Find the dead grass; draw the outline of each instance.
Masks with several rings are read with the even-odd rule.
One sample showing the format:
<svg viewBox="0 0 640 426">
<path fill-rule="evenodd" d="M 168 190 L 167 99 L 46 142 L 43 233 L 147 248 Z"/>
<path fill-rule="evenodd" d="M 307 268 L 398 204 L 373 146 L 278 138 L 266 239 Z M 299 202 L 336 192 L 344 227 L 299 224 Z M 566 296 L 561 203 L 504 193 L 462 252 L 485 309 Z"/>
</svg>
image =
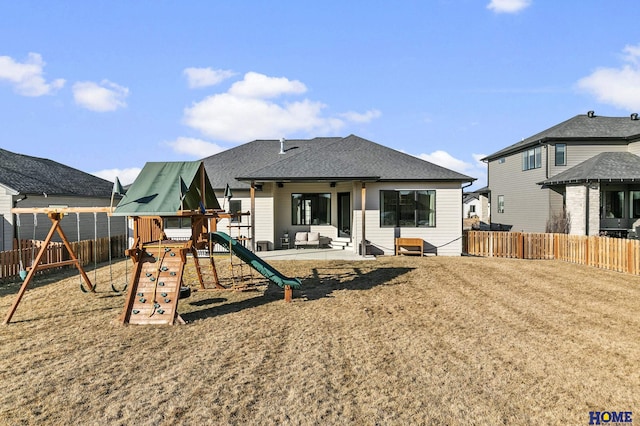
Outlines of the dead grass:
<svg viewBox="0 0 640 426">
<path fill-rule="evenodd" d="M 273 262 L 283 273 L 304 278 L 304 286 L 291 304 L 285 304 L 279 291 L 261 286 L 254 292 L 199 291 L 180 303 L 179 310 L 188 324 L 183 326 L 122 326 L 114 324 L 125 299 L 110 290 L 108 265 L 98 269 L 98 294 L 84 294 L 78 290 L 79 279 L 75 272 L 57 275 L 28 290 L 10 325 L 0 327 L 0 424 L 98 424 L 121 425 L 228 424 L 588 424 L 588 411 L 640 411 L 640 278 L 554 261 L 522 261 L 505 259 L 388 257 L 372 262 Z M 0 286 L 0 313 L 4 318 L 19 284 Z M 111 267 L 117 282 L 124 282 L 124 261 Z M 228 267 L 221 260 L 220 273 L 228 275 Z"/>
</svg>

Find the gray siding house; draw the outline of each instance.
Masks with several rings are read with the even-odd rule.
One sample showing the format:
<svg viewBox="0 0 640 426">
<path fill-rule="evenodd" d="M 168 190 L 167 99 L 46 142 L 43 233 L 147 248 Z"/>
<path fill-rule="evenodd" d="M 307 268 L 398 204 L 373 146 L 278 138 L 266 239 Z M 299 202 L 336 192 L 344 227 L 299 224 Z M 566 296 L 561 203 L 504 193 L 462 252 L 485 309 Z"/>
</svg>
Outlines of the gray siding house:
<svg viewBox="0 0 640 426">
<path fill-rule="evenodd" d="M 12 250 L 14 238 L 29 239 L 44 240 L 51 226 L 51 222 L 46 214 L 21 214 L 19 218 L 21 227 L 17 227 L 18 217 L 10 212 L 12 208 L 61 206 L 76 207 L 102 207 L 110 205 L 113 183 L 95 176 L 50 160 L 14 153 L 0 148 L 0 250 Z M 78 217 L 75 213 L 64 217 L 61 224 L 67 238 L 71 241 L 77 240 L 77 220 L 80 222 L 80 239 L 93 239 L 97 228 L 99 238 L 108 235 L 107 214 L 80 213 Z M 113 219 L 111 225 L 112 235 L 125 234 L 125 221 Z M 56 233 L 53 241 L 59 241 Z"/>
<path fill-rule="evenodd" d="M 493 228 L 530 232 L 543 232 L 567 211 L 570 222 L 569 233 L 576 235 L 604 235 L 625 236 L 639 225 L 640 211 L 640 123 L 637 113 L 627 117 L 601 117 L 590 111 L 585 115 L 579 115 L 490 155 L 484 159 L 488 165 L 488 189 L 490 193 L 491 219 Z"/>
<path fill-rule="evenodd" d="M 331 247 L 362 252 L 363 242 L 368 254 L 395 254 L 395 237 L 422 238 L 426 252 L 441 255 L 460 255 L 462 248 L 462 187 L 475 179 L 353 135 L 346 137 L 317 138 L 306 140 L 256 140 L 203 159 L 207 173 L 222 207 L 233 212 L 254 212 L 234 223 L 220 222 L 217 229 L 230 232 L 233 237 L 252 235 L 256 248 L 269 250 L 293 247 L 295 232 L 312 231 L 330 239 Z M 223 197 L 228 184 L 233 196 L 229 199 Z"/>
</svg>

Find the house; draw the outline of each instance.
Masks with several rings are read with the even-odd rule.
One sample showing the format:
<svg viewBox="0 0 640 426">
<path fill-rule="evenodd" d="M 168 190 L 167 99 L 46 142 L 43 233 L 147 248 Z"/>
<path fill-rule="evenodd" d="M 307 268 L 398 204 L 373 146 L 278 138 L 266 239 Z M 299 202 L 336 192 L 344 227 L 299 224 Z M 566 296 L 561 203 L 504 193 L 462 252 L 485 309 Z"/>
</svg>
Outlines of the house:
<svg viewBox="0 0 640 426">
<path fill-rule="evenodd" d="M 492 227 L 529 232 L 563 231 L 576 235 L 592 235 L 605 234 L 617 236 L 626 236 L 629 230 L 635 228 L 640 217 L 640 123 L 637 113 L 626 117 L 602 117 L 590 111 L 585 115 L 578 115 L 488 156 L 484 160 L 488 165 L 488 187 L 490 192 Z"/>
<path fill-rule="evenodd" d="M 463 192 L 463 223 L 464 229 L 481 229 L 487 227 L 490 221 L 489 212 L 489 207 L 488 198 L 482 189 L 474 192 Z"/>
<path fill-rule="evenodd" d="M 50 222 L 46 214 L 21 214 L 19 230 L 17 226 L 18 217 L 11 213 L 11 208 L 60 206 L 79 207 L 102 207 L 110 205 L 113 186 L 111 182 L 51 160 L 24 155 L 0 149 L 0 250 L 12 250 L 14 238 L 29 239 L 44 240 L 51 226 Z M 78 219 L 80 223 L 80 239 L 93 239 L 97 229 L 98 237 L 108 236 L 107 214 L 80 213 L 66 216 L 61 223 L 62 228 L 69 240 L 74 241 L 78 238 Z M 111 224 L 112 235 L 125 234 L 125 222 L 113 220 Z"/>
<path fill-rule="evenodd" d="M 233 212 L 252 212 L 233 223 L 220 222 L 217 229 L 227 228 L 232 236 L 251 237 L 255 248 L 268 249 L 292 248 L 296 231 L 317 232 L 330 239 L 332 247 L 350 250 L 372 254 L 394 254 L 396 237 L 421 238 L 425 243 L 425 252 L 441 255 L 460 255 L 462 227 L 462 185 L 475 179 L 353 135 L 346 137 L 328 137 L 305 140 L 256 140 L 203 159 L 209 177 L 223 208 Z M 225 198 L 227 184 L 232 195 Z"/>
</svg>

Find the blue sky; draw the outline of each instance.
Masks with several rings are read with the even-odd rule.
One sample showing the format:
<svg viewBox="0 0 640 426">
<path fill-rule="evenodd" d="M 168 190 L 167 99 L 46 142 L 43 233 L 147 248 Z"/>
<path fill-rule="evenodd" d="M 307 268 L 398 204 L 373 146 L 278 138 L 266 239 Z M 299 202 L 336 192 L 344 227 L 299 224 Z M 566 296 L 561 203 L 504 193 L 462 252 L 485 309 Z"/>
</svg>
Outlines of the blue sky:
<svg viewBox="0 0 640 426">
<path fill-rule="evenodd" d="M 123 184 L 131 183 L 146 161 L 192 161 L 258 138 L 306 138 L 354 134 L 478 178 L 474 188 L 486 185 L 486 167 L 478 159 L 590 109 L 602 116 L 623 116 L 640 111 L 640 34 L 637 29 L 638 13 L 634 2 L 590 0 L 513 0 L 281 1 L 41 1 L 22 0 L 0 3 L 0 147 L 14 152 L 47 158 L 113 181 L 117 175 Z"/>
</svg>

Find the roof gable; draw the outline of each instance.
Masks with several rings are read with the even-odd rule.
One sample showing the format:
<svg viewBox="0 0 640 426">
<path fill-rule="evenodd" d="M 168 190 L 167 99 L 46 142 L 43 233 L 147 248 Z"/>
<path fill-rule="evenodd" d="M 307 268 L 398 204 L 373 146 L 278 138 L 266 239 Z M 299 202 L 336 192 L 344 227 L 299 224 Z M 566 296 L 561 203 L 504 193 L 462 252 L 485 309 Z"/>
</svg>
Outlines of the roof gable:
<svg viewBox="0 0 640 426">
<path fill-rule="evenodd" d="M 208 169 L 214 188 L 222 188 L 228 183 L 234 187 L 247 187 L 247 183 L 235 182 L 239 180 L 376 180 L 421 181 L 433 180 L 448 181 L 473 181 L 473 178 L 353 135 L 343 138 L 317 138 L 309 140 L 294 140 L 285 142 L 285 154 L 280 154 L 280 142 L 275 140 L 262 140 L 254 141 L 204 159 L 205 166 Z"/>
<path fill-rule="evenodd" d="M 113 183 L 98 177 L 50 160 L 11 152 L 0 148 L 0 181 L 3 185 L 23 194 L 42 194 L 68 196 L 107 198 L 111 196 Z"/>
<path fill-rule="evenodd" d="M 526 148 L 541 142 L 548 142 L 556 140 L 560 141 L 567 140 L 593 140 L 615 142 L 622 142 L 631 140 L 640 137 L 640 120 L 627 117 L 610 117 L 582 115 L 578 115 L 574 117 L 507 147 L 488 156 L 484 160 L 491 160 Z"/>
<path fill-rule="evenodd" d="M 604 181 L 613 182 L 635 182 L 640 181 L 640 157 L 628 152 L 603 152 L 579 164 L 540 183 L 542 185 L 555 185 L 571 183 Z"/>
</svg>

